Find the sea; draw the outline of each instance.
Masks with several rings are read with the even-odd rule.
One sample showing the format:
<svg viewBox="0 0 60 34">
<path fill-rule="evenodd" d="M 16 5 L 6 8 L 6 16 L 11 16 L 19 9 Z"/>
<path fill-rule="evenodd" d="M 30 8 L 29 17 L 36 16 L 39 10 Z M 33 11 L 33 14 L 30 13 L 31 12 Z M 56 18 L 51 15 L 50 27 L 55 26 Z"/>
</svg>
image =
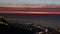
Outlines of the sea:
<svg viewBox="0 0 60 34">
<path fill-rule="evenodd" d="M 31 24 L 31 23 L 35 25 L 40 25 L 53 28 L 60 28 L 60 15 L 58 14 L 2 14 L 1 12 L 0 16 L 3 16 L 4 19 L 10 23 L 14 24 L 12 23 L 24 24 Z"/>
</svg>

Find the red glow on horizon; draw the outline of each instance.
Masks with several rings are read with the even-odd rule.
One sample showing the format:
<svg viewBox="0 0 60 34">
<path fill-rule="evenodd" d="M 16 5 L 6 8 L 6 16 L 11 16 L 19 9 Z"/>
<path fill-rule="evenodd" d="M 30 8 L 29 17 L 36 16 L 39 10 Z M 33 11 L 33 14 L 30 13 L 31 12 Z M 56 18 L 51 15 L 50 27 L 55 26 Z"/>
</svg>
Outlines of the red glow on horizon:
<svg viewBox="0 0 60 34">
<path fill-rule="evenodd" d="M 17 11 L 0 11 L 0 13 L 9 14 L 60 14 L 60 12 L 33 12 L 35 11 L 29 12 L 31 11 L 27 12 Z"/>
</svg>

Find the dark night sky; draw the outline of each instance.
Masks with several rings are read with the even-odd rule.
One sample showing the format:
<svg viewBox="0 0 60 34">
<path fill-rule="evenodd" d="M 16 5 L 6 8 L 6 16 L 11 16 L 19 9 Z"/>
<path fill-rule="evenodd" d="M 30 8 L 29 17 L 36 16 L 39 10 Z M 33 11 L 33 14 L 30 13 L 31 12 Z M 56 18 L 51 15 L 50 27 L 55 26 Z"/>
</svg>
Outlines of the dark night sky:
<svg viewBox="0 0 60 34">
<path fill-rule="evenodd" d="M 20 23 L 24 22 L 22 23 L 31 23 L 36 24 L 40 24 L 44 26 L 47 26 L 56 28 L 60 28 L 60 15 L 28 15 L 24 14 L 26 15 L 22 14 L 23 15 L 19 14 L 0 14 L 1 16 L 5 16 L 5 19 L 9 21 Z M 22 21 L 22 22 L 21 22 L 21 21 Z"/>
</svg>

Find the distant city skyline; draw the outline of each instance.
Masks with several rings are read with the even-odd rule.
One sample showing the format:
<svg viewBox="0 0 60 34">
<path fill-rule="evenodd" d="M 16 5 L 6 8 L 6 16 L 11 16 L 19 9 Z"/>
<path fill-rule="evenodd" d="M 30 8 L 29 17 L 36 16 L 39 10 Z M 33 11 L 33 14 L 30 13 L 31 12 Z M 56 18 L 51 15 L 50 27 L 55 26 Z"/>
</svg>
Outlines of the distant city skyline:
<svg viewBox="0 0 60 34">
<path fill-rule="evenodd" d="M 60 4 L 60 0 L 0 0 L 0 2 L 5 3 L 37 3 L 40 4 L 38 3 L 50 4 Z"/>
</svg>

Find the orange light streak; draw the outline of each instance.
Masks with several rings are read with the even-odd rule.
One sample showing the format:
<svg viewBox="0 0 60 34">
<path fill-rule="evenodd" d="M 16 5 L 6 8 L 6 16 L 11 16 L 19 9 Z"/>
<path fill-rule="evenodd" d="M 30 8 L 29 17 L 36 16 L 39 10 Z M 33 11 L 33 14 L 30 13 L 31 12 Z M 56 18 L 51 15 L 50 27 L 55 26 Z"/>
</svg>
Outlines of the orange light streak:
<svg viewBox="0 0 60 34">
<path fill-rule="evenodd" d="M 60 12 L 37 12 L 31 11 L 33 12 L 27 11 L 29 12 L 17 11 L 0 11 L 0 13 L 11 14 L 9 13 L 14 14 L 60 14 Z"/>
</svg>

